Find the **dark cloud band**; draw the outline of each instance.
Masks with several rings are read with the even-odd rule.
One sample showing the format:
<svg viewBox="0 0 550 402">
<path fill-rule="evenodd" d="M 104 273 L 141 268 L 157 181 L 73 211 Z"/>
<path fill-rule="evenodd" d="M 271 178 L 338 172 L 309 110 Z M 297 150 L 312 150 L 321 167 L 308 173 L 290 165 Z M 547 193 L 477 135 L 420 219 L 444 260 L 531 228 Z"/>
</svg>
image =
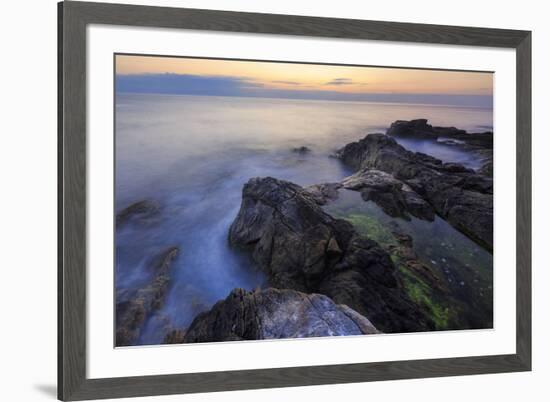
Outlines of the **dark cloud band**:
<svg viewBox="0 0 550 402">
<path fill-rule="evenodd" d="M 485 107 L 492 108 L 493 100 L 492 95 L 427 94 L 371 93 L 349 93 L 330 90 L 320 90 L 297 88 L 280 89 L 268 88 L 262 83 L 246 77 L 212 76 L 207 76 L 184 74 L 133 74 L 131 75 L 116 75 L 116 91 L 122 93 L 145 93 L 220 96 L 255 97 L 294 99 L 377 102 L 450 105 L 455 106 Z M 350 79 L 336 78 L 330 82 L 341 82 L 333 85 L 346 85 L 343 83 L 352 83 Z M 298 84 L 292 81 L 279 82 L 289 85 Z"/>
</svg>

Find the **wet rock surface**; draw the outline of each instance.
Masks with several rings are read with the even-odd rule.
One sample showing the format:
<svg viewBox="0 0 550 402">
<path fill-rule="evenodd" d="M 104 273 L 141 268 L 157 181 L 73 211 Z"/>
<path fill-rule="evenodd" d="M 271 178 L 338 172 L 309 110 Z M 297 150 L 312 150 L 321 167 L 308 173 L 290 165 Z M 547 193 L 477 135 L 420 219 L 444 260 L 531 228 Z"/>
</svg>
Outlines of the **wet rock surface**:
<svg viewBox="0 0 550 402">
<path fill-rule="evenodd" d="M 394 178 L 391 174 L 379 170 L 366 168 L 360 170 L 355 174 L 344 179 L 341 183 L 345 189 L 360 191 L 362 198 L 366 201 L 372 201 L 379 205 L 387 215 L 394 217 L 399 217 L 409 220 L 411 215 L 421 219 L 430 220 L 434 220 L 434 211 L 432 207 L 413 190 L 410 186 L 403 182 Z"/>
<path fill-rule="evenodd" d="M 220 301 L 213 306 L 211 310 L 200 314 L 195 318 L 183 338 L 183 342 L 205 342 L 294 338 L 373 334 L 380 333 L 369 320 L 346 306 L 336 304 L 328 297 L 318 294 L 307 294 L 291 290 L 283 290 L 270 288 L 252 293 L 242 289 L 234 289 L 225 300 Z"/>
<path fill-rule="evenodd" d="M 382 208 L 373 202 L 363 202 L 360 193 L 342 188 L 339 192 L 339 198 L 323 206 L 324 210 L 333 216 L 349 221 L 359 233 L 371 237 L 389 254 L 410 297 L 419 307 L 427 311 L 434 322 L 436 330 L 491 328 L 492 324 L 490 284 L 492 276 L 486 271 L 491 269 L 491 255 L 460 233 L 439 217 L 435 217 L 434 222 L 413 218 L 409 221 L 401 218 L 393 218 L 385 213 Z"/>
<path fill-rule="evenodd" d="M 154 216 L 158 213 L 159 209 L 159 205 L 155 201 L 149 200 L 142 200 L 132 204 L 118 212 L 116 216 L 116 223 L 117 227 L 118 227 L 131 221 L 132 220 L 146 220 Z"/>
<path fill-rule="evenodd" d="M 128 289 L 117 292 L 116 317 L 116 346 L 130 346 L 135 344 L 139 337 L 143 326 L 155 311 L 159 310 L 162 306 L 169 287 L 170 279 L 170 270 L 173 260 L 177 257 L 179 250 L 177 247 L 170 247 L 161 253 L 151 262 L 150 266 L 152 277 L 151 281 L 145 286 L 137 289 Z"/>
<path fill-rule="evenodd" d="M 329 202 L 338 198 L 338 191 L 344 186 L 340 183 L 326 183 L 324 184 L 318 184 L 309 186 L 305 188 L 305 189 L 314 199 L 319 205 L 324 205 Z"/>
<path fill-rule="evenodd" d="M 231 245 L 249 251 L 258 267 L 268 275 L 271 286 L 282 289 L 289 289 L 326 295 L 339 304 L 344 304 L 370 319 L 377 328 L 384 332 L 409 332 L 433 329 L 433 322 L 414 304 L 405 291 L 389 255 L 376 242 L 358 234 L 349 222 L 334 218 L 323 211 L 314 195 L 296 184 L 268 177 L 251 179 L 243 188 L 242 204 L 237 217 L 230 228 L 229 239 Z"/>
<path fill-rule="evenodd" d="M 427 124 L 427 119 L 417 119 L 409 121 L 402 120 L 398 120 L 392 123 L 386 134 L 392 136 L 413 138 L 420 139 L 437 139 L 439 135 L 433 128 L 431 125 Z"/>
<path fill-rule="evenodd" d="M 391 137 L 383 134 L 369 134 L 362 140 L 348 144 L 337 152 L 337 156 L 345 163 L 358 170 L 365 169 L 376 169 L 390 174 L 395 178 L 407 184 L 421 197 L 431 205 L 437 214 L 450 223 L 460 231 L 491 252 L 493 247 L 493 182 L 491 178 L 455 163 L 444 163 L 440 160 L 425 154 L 408 151 Z"/>
<path fill-rule="evenodd" d="M 459 267 L 459 260 L 448 261 L 444 258 L 433 260 L 425 260 L 415 251 L 413 238 L 396 226 L 392 232 L 396 242 L 389 244 L 385 243 L 383 248 L 387 249 L 403 277 L 407 289 L 415 302 L 427 310 L 436 324 L 436 330 L 491 328 L 492 324 L 491 312 L 484 311 L 486 307 L 481 299 L 476 303 L 471 301 L 476 299 L 471 287 L 465 285 L 466 278 L 461 276 L 468 271 L 468 267 Z M 446 263 L 450 263 L 455 268 L 451 271 Z M 469 306 L 470 302 L 476 306 L 473 310 Z M 473 272 L 469 272 L 468 277 L 476 276 Z"/>
<path fill-rule="evenodd" d="M 442 293 L 446 293 L 445 285 L 437 275 L 435 275 L 432 269 L 421 261 L 419 257 L 413 248 L 413 238 L 409 235 L 401 231 L 397 228 L 393 229 L 392 234 L 396 240 L 396 244 L 392 244 L 387 246 L 389 252 L 396 257 L 400 264 L 404 265 L 409 271 L 416 275 L 425 283 L 429 285 L 431 292 L 437 291 Z"/>
</svg>

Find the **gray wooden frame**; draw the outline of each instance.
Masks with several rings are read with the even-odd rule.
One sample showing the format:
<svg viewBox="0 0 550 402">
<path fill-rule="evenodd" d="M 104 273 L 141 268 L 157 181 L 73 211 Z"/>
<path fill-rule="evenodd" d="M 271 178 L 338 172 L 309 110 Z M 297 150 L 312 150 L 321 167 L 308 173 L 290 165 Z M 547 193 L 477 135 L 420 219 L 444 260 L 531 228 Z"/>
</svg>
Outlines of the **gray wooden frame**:
<svg viewBox="0 0 550 402">
<path fill-rule="evenodd" d="M 76 400 L 282 387 L 506 372 L 531 371 L 531 31 L 525 31 L 312 17 L 112 4 L 74 2 L 66 2 L 58 4 L 58 76 L 59 86 L 58 109 L 58 217 L 58 398 L 62 400 Z M 516 50 L 517 86 L 517 125 L 516 129 L 517 163 L 517 335 L 516 354 L 504 355 L 316 366 L 117 378 L 87 379 L 86 374 L 86 103 L 86 27 L 90 24 L 99 24 L 306 36 L 510 48 Z"/>
</svg>

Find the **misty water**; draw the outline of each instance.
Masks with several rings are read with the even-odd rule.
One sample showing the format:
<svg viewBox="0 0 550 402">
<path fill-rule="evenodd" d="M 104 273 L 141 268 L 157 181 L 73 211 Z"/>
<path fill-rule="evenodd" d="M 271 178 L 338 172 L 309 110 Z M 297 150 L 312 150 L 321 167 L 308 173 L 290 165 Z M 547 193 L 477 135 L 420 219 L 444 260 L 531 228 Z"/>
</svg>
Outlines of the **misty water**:
<svg viewBox="0 0 550 402">
<path fill-rule="evenodd" d="M 117 291 L 141 286 L 151 279 L 147 267 L 152 258 L 170 246 L 178 246 L 181 252 L 171 268 L 172 282 L 165 304 L 147 324 L 138 344 L 155 344 L 161 342 L 167 328 L 186 328 L 199 312 L 206 310 L 236 287 L 251 289 L 266 286 L 265 276 L 256 270 L 247 257 L 229 248 L 227 240 L 228 229 L 240 208 L 242 187 L 252 177 L 272 176 L 302 185 L 338 181 L 354 172 L 330 156 L 335 150 L 372 132 L 384 132 L 392 121 L 402 119 L 427 118 L 432 125 L 453 126 L 473 132 L 492 130 L 492 110 L 449 106 L 248 98 L 126 94 L 118 93 L 116 100 L 116 159 L 115 210 L 119 211 L 132 203 L 145 199 L 154 200 L 161 206 L 157 217 L 146 222 L 134 222 L 117 229 L 115 283 Z M 448 162 L 457 162 L 473 168 L 481 166 L 479 158 L 456 147 L 427 141 L 409 141 L 401 141 L 409 149 L 426 153 Z M 312 151 L 304 155 L 292 152 L 292 148 L 306 146 Z M 447 224 L 441 231 L 464 237 Z"/>
</svg>

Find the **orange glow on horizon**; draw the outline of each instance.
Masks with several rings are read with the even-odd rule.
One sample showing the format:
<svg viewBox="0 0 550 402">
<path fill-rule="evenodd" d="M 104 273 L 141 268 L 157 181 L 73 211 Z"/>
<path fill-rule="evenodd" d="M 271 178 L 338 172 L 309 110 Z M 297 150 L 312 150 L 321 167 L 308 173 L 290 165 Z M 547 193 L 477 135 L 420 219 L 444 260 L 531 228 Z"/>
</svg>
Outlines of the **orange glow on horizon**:
<svg viewBox="0 0 550 402">
<path fill-rule="evenodd" d="M 326 91 L 334 91 L 346 93 L 452 94 L 461 95 L 493 95 L 493 74 L 489 72 L 470 72 L 427 70 L 380 67 L 362 67 L 270 62 L 238 61 L 208 59 L 116 55 L 116 74 L 160 74 L 165 73 L 231 77 L 245 79 L 271 89 Z"/>
</svg>

